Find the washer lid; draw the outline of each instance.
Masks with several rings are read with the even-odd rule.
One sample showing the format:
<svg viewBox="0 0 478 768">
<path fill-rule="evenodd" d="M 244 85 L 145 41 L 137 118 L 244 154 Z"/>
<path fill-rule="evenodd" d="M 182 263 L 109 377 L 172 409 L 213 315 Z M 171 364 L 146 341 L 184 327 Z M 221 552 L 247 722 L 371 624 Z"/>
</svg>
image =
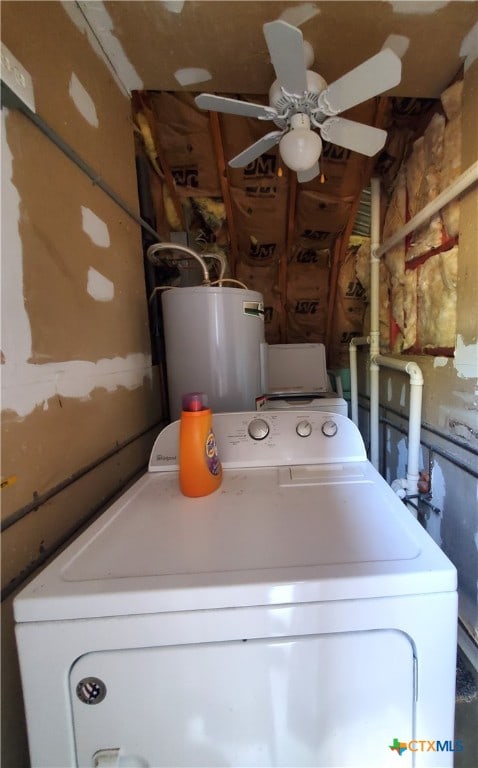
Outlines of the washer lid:
<svg viewBox="0 0 478 768">
<path fill-rule="evenodd" d="M 267 390 L 269 394 L 306 393 L 312 393 L 326 392 L 329 388 L 326 364 L 325 344 L 320 343 L 300 343 L 298 344 L 278 344 L 268 345 L 267 356 Z"/>
<path fill-rule="evenodd" d="M 17 622 L 260 605 L 367 598 L 449 591 L 456 588 L 456 569 L 368 462 L 343 464 L 307 465 L 225 470 L 222 486 L 209 496 L 192 500 L 179 494 L 177 472 L 146 474 L 79 538 L 18 595 L 14 603 Z"/>
</svg>

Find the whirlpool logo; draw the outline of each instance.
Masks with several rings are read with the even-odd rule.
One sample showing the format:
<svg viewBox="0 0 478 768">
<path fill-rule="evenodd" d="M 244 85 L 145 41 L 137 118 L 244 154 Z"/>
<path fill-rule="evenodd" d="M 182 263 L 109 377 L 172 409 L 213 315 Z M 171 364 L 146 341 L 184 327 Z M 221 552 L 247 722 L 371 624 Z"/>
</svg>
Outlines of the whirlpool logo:
<svg viewBox="0 0 478 768">
<path fill-rule="evenodd" d="M 462 740 L 446 740 L 442 741 L 438 740 L 420 740 L 416 739 L 406 742 L 400 740 L 394 737 L 392 744 L 388 748 L 395 752 L 400 756 L 406 751 L 415 752 L 462 752 L 464 748 Z"/>
</svg>

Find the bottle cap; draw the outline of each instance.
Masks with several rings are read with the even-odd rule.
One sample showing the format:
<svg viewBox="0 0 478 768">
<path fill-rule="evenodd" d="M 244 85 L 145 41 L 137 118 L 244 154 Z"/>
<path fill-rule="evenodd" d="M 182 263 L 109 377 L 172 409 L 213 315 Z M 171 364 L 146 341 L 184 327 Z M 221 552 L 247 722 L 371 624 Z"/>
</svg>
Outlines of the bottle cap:
<svg viewBox="0 0 478 768">
<path fill-rule="evenodd" d="M 182 409 L 185 411 L 199 411 L 209 408 L 207 403 L 208 399 L 206 393 L 194 392 L 192 393 L 188 393 L 182 396 Z"/>
</svg>

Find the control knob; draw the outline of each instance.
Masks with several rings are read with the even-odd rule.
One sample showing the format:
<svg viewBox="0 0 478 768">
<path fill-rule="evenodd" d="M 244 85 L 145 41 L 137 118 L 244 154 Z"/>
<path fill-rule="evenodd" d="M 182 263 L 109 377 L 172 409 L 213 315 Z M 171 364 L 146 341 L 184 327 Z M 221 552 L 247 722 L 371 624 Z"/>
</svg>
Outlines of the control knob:
<svg viewBox="0 0 478 768">
<path fill-rule="evenodd" d="M 248 427 L 248 432 L 251 438 L 258 441 L 266 438 L 270 431 L 269 424 L 263 419 L 258 418 L 251 421 Z"/>
<path fill-rule="evenodd" d="M 302 420 L 297 424 L 296 428 L 296 432 L 298 436 L 303 437 L 309 437 L 312 431 L 312 426 L 308 420 Z"/>
<path fill-rule="evenodd" d="M 336 435 L 338 430 L 338 427 L 335 421 L 331 420 L 326 420 L 322 425 L 321 430 L 324 436 L 328 437 L 332 437 Z"/>
</svg>

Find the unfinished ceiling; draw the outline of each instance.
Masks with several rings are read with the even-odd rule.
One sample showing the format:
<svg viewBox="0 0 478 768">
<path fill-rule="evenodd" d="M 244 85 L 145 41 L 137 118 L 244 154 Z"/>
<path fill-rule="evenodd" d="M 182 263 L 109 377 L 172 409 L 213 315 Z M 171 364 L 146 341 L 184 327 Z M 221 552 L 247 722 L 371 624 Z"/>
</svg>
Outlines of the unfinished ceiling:
<svg viewBox="0 0 478 768">
<path fill-rule="evenodd" d="M 80 2 L 82 9 L 121 76 L 132 90 L 206 90 L 221 93 L 266 94 L 274 77 L 262 31 L 262 24 L 279 18 L 299 27 L 315 51 L 315 69 L 330 83 L 387 45 L 398 46 L 403 56 L 402 82 L 391 94 L 410 97 L 438 97 L 454 76 L 474 43 L 468 34 L 478 19 L 477 2 L 432 2 L 427 0 L 390 2 L 344 1 L 291 2 L 211 1 L 132 2 L 112 0 L 108 2 Z M 188 74 L 181 71 L 193 69 L 200 78 L 200 70 L 205 70 L 204 79 L 183 83 Z"/>
<path fill-rule="evenodd" d="M 229 274 L 265 295 L 267 339 L 271 342 L 325 341 L 329 353 L 336 341 L 360 328 L 364 313 L 363 292 L 356 282 L 348 255 L 351 234 L 368 235 L 369 197 L 365 192 L 372 174 L 379 174 L 389 186 L 413 140 L 436 109 L 441 109 L 440 96 L 476 54 L 478 2 L 333 2 L 254 2 L 250 1 L 112 2 L 79 2 L 80 7 L 123 84 L 133 95 L 133 114 L 140 143 L 150 162 L 151 185 L 156 211 L 158 232 L 169 241 L 171 230 L 188 230 L 189 243 L 198 248 L 223 250 L 229 266 Z M 254 118 L 204 112 L 196 107 L 193 96 L 199 92 L 215 93 L 267 104 L 267 93 L 275 77 L 263 33 L 263 24 L 279 19 L 298 27 L 315 52 L 313 68 L 330 84 L 386 46 L 392 48 L 403 62 L 400 85 L 343 113 L 347 118 L 388 130 L 386 148 L 372 158 L 324 142 L 320 163 L 321 176 L 308 183 L 298 183 L 296 174 L 285 168 L 275 147 L 245 168 L 231 169 L 227 161 L 272 129 Z M 340 321 L 340 284 L 347 295 L 347 310 Z"/>
</svg>

